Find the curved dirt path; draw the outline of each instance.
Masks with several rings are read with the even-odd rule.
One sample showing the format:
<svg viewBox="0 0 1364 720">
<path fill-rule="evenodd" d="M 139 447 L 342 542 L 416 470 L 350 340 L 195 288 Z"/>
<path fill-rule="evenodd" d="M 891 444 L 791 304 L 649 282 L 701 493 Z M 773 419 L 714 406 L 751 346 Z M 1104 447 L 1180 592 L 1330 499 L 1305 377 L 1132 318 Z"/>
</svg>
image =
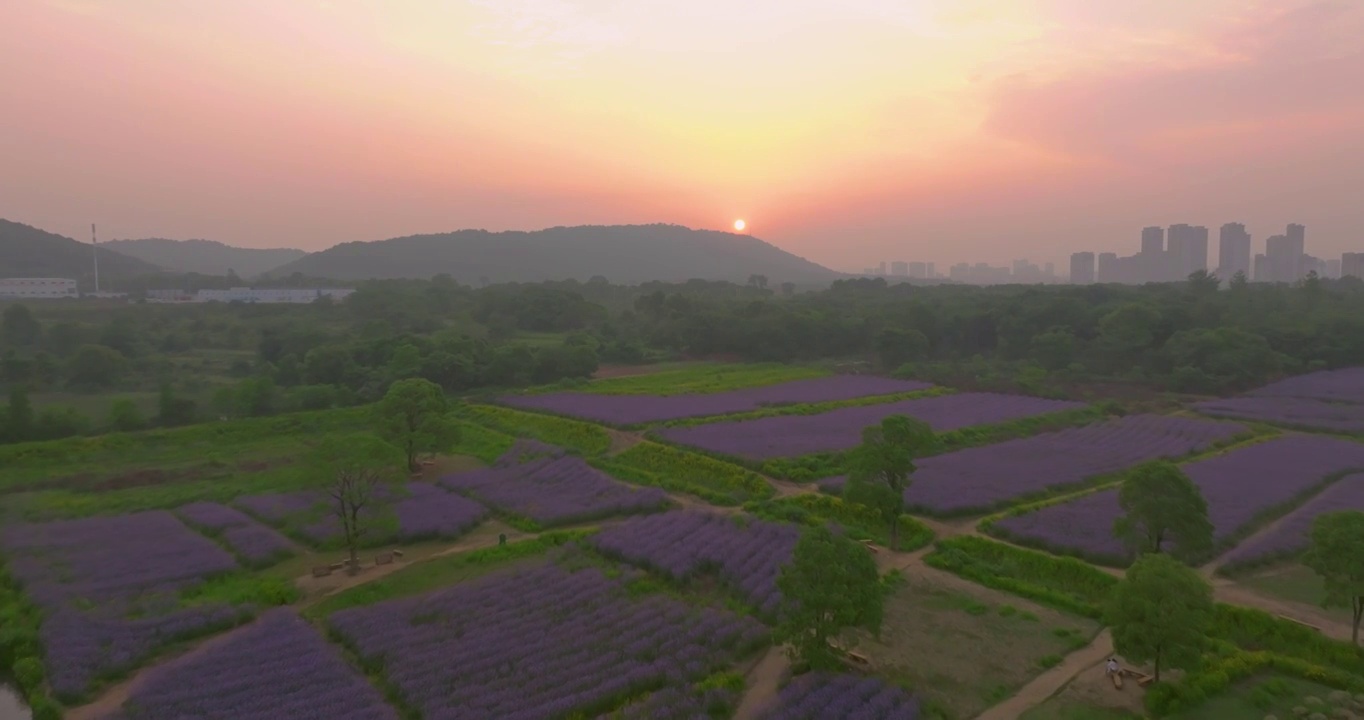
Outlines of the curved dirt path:
<svg viewBox="0 0 1364 720">
<path fill-rule="evenodd" d="M 161 658 L 151 664 L 139 668 L 133 676 L 108 688 L 96 699 L 88 704 L 68 709 L 61 715 L 66 720 L 99 720 L 119 710 L 135 690 L 139 688 L 148 676 L 148 672 L 170 663 L 198 656 L 225 642 L 229 639 L 258 621 L 254 619 L 247 623 L 222 633 L 211 636 L 181 653 Z"/>
<path fill-rule="evenodd" d="M 755 720 L 760 712 L 767 708 L 777 696 L 781 680 L 790 669 L 790 661 L 782 647 L 772 646 L 746 675 L 744 695 L 733 716 L 733 720 Z"/>
<path fill-rule="evenodd" d="M 1017 720 L 1024 712 L 1044 702 L 1062 689 L 1079 674 L 1102 663 L 1115 652 L 1110 631 L 1105 628 L 1090 644 L 1067 655 L 1062 662 L 1039 675 L 1009 698 L 981 713 L 975 720 Z"/>
</svg>

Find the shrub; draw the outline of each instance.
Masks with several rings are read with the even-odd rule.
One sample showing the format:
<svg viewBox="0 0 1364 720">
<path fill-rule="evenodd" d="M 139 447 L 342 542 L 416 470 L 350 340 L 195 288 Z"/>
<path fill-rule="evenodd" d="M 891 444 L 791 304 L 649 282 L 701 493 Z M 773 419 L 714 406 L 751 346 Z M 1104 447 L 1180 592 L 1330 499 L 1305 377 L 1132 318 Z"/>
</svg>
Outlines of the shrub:
<svg viewBox="0 0 1364 720">
<path fill-rule="evenodd" d="M 775 489 L 756 473 L 735 465 L 661 444 L 645 441 L 632 447 L 619 455 L 594 462 L 596 466 L 623 480 L 689 493 L 720 505 L 737 505 L 748 501 L 768 498 L 775 494 Z"/>
<path fill-rule="evenodd" d="M 810 526 L 834 522 L 841 526 L 850 537 L 857 540 L 869 540 L 884 546 L 889 542 L 888 528 L 878 513 L 862 505 L 847 503 L 840 498 L 822 494 L 808 493 L 745 504 L 744 510 L 764 519 Z M 934 534 L 926 525 L 909 515 L 901 515 L 897 551 L 914 551 L 932 542 Z"/>
<path fill-rule="evenodd" d="M 468 405 L 461 414 L 468 420 L 513 436 L 528 436 L 585 455 L 597 455 L 607 452 L 611 443 L 611 437 L 604 428 L 590 423 L 561 417 L 527 412 L 501 407 L 485 405 Z"/>
<path fill-rule="evenodd" d="M 935 550 L 925 558 L 926 564 L 958 575 L 983 585 L 1028 598 L 1060 610 L 1100 619 L 1104 605 L 1118 579 L 1079 560 L 1058 557 L 1015 547 L 973 536 L 962 536 L 939 541 Z"/>
</svg>

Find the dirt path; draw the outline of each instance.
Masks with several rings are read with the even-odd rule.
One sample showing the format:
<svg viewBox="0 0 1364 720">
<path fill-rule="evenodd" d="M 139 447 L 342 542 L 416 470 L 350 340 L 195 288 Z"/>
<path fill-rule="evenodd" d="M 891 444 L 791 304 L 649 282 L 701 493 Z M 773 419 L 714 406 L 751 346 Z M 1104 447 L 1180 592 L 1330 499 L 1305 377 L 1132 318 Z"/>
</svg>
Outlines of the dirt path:
<svg viewBox="0 0 1364 720">
<path fill-rule="evenodd" d="M 1217 572 L 1225 562 L 1227 556 L 1237 548 L 1261 536 L 1275 531 L 1280 525 L 1297 512 L 1297 508 L 1281 516 L 1258 531 L 1238 543 L 1216 558 L 1199 569 L 1200 573 L 1210 579 L 1214 578 Z"/>
<path fill-rule="evenodd" d="M 1111 635 L 1106 628 L 1087 646 L 1067 655 L 1061 663 L 1036 677 L 1011 697 L 977 716 L 976 720 L 1016 720 L 1029 709 L 1045 701 L 1063 688 L 1074 678 L 1081 673 L 1096 666 L 1112 655 L 1114 651 Z"/>
<path fill-rule="evenodd" d="M 627 450 L 645 440 L 643 433 L 635 431 L 629 431 L 610 428 L 604 428 L 611 440 L 611 444 L 606 453 L 608 457 L 617 455 Z"/>
<path fill-rule="evenodd" d="M 734 720 L 754 720 L 760 712 L 767 708 L 777 695 L 780 682 L 789 669 L 789 659 L 782 648 L 773 645 L 746 676 L 744 695 L 735 712 Z"/>
<path fill-rule="evenodd" d="M 146 679 L 150 671 L 170 663 L 198 656 L 220 645 L 255 623 L 256 619 L 239 627 L 217 635 L 211 636 L 182 653 L 164 657 L 138 669 L 132 677 L 108 688 L 93 702 L 66 710 L 62 717 L 68 720 L 98 720 L 118 710 Z"/>
<path fill-rule="evenodd" d="M 1214 578 L 1212 582 L 1214 593 L 1214 597 L 1217 601 L 1233 605 L 1257 609 L 1278 616 L 1318 628 L 1325 635 L 1334 639 L 1351 642 L 1352 630 L 1350 625 L 1331 616 L 1321 609 L 1308 605 L 1269 598 L 1222 578 Z"/>
</svg>

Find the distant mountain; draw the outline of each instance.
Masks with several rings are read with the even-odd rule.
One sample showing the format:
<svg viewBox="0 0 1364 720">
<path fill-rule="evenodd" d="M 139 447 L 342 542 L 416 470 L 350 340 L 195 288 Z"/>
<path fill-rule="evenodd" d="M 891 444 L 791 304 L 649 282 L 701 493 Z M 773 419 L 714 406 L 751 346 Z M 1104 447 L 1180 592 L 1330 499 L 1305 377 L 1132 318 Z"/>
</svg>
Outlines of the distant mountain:
<svg viewBox="0 0 1364 720">
<path fill-rule="evenodd" d="M 16 222 L 0 219 L 0 277 L 47 277 L 76 279 L 86 281 L 94 276 L 94 256 L 91 245 Z M 161 272 L 161 268 L 146 261 L 121 254 L 99 244 L 98 251 L 100 277 L 111 279 L 142 276 Z"/>
<path fill-rule="evenodd" d="M 206 275 L 225 276 L 230 269 L 243 278 L 253 278 L 305 256 L 305 251 L 294 249 L 260 249 L 240 248 L 213 241 L 196 239 L 183 241 L 159 238 L 114 240 L 103 244 L 118 252 L 153 263 L 172 272 L 192 272 Z"/>
<path fill-rule="evenodd" d="M 271 272 L 272 277 L 298 272 L 308 276 L 346 280 L 429 277 L 443 273 L 469 285 L 486 278 L 489 282 L 532 282 L 569 279 L 587 280 L 598 275 L 614 283 L 633 284 L 650 281 L 679 282 L 694 279 L 746 282 L 753 273 L 765 276 L 773 287 L 781 282 L 826 283 L 843 276 L 751 236 L 657 224 L 651 225 L 558 227 L 534 232 L 490 232 L 482 230 L 464 230 L 443 234 L 419 235 L 372 242 L 349 242 L 309 255 Z"/>
</svg>

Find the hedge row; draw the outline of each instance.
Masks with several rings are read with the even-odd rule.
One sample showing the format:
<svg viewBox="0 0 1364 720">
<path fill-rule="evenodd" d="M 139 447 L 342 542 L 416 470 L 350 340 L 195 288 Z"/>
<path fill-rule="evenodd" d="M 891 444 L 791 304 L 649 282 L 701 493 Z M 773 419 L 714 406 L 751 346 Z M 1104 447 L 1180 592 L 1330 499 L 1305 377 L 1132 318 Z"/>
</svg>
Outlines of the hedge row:
<svg viewBox="0 0 1364 720">
<path fill-rule="evenodd" d="M 602 427 L 594 424 L 553 415 L 527 412 L 490 405 L 469 405 L 464 408 L 463 416 L 473 422 L 513 436 L 527 436 L 588 456 L 604 454 L 611 446 L 611 435 Z"/>
<path fill-rule="evenodd" d="M 595 466 L 622 480 L 691 494 L 716 504 L 731 506 L 772 497 L 776 490 L 758 474 L 739 466 L 702 455 L 648 441 L 637 444 L 616 456 L 591 460 Z"/>
<path fill-rule="evenodd" d="M 1059 557 L 1007 545 L 976 536 L 960 536 L 939 541 L 934 551 L 925 558 L 925 563 L 932 567 L 950 572 L 982 585 L 1027 598 L 1059 610 L 1097 619 L 1101 618 L 1104 606 L 1119 578 L 1078 560 Z"/>
<path fill-rule="evenodd" d="M 833 522 L 843 527 L 848 536 L 858 540 L 869 540 L 883 546 L 889 546 L 889 527 L 878 513 L 862 505 L 844 502 L 841 498 L 811 493 L 746 503 L 744 510 L 763 519 L 812 526 Z M 901 515 L 899 523 L 896 551 L 914 551 L 927 545 L 935 538 L 932 530 L 911 515 Z"/>
</svg>

